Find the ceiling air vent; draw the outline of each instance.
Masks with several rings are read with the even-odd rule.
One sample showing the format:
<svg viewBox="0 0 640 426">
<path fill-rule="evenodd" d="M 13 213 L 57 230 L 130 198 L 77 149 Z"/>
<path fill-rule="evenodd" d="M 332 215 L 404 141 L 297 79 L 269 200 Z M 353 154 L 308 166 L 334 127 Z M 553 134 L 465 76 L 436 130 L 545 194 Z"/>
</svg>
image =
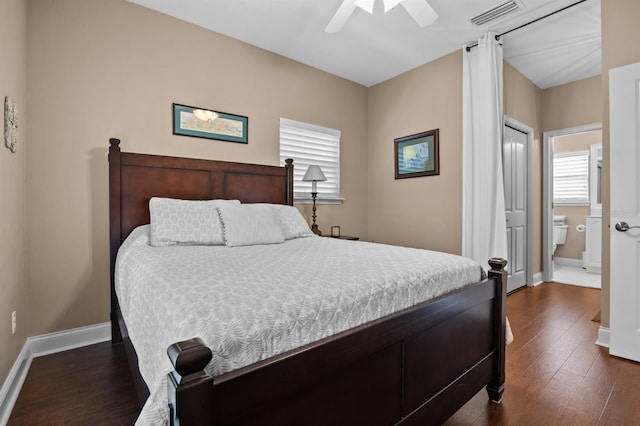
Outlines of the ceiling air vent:
<svg viewBox="0 0 640 426">
<path fill-rule="evenodd" d="M 472 23 L 477 26 L 481 26 L 487 23 L 497 19 L 522 7 L 523 7 L 521 3 L 513 0 L 511 0 L 500 4 L 470 19 Z"/>
</svg>

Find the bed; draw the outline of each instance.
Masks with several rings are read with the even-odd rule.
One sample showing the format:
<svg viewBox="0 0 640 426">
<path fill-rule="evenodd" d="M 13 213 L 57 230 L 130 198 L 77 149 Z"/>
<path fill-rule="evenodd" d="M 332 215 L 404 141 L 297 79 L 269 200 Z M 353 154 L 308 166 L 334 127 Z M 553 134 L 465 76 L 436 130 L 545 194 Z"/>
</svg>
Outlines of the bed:
<svg viewBox="0 0 640 426">
<path fill-rule="evenodd" d="M 398 310 L 361 324 L 349 324 L 319 338 L 264 357 L 248 364 L 218 370 L 212 369 L 221 359 L 204 343 L 211 338 L 201 334 L 170 342 L 163 350 L 172 368 L 166 378 L 167 387 L 166 402 L 171 423 L 183 425 L 277 424 L 334 425 L 441 424 L 485 386 L 491 401 L 500 402 L 504 387 L 505 343 L 506 260 L 491 259 L 487 278 L 478 276 L 478 280 L 414 305 L 399 306 Z M 152 401 L 158 389 L 150 389 L 141 376 L 149 349 L 146 345 L 136 348 L 121 308 L 129 309 L 128 296 L 119 301 L 116 289 L 116 259 L 123 243 L 142 238 L 141 251 L 146 252 L 142 227 L 150 221 L 149 200 L 154 197 L 189 200 L 235 199 L 245 203 L 266 203 L 291 206 L 293 202 L 293 162 L 289 161 L 282 167 L 127 153 L 121 152 L 119 139 L 111 139 L 109 150 L 112 342 L 124 344 L 141 403 Z M 377 250 L 372 243 L 338 240 L 314 236 L 282 244 L 282 250 L 307 251 L 311 245 L 335 252 L 342 250 L 361 252 Z M 264 248 L 247 247 L 234 251 L 261 258 L 274 250 L 258 252 Z M 328 279 L 326 287 L 341 290 L 337 275 Z M 393 256 L 399 248 L 387 247 L 384 256 Z M 188 318 L 191 307 L 175 305 Z M 422 256 L 422 251 L 409 249 L 410 256 Z M 168 322 L 156 312 L 157 320 L 153 323 Z M 221 249 L 213 247 L 207 253 L 222 253 Z M 185 259 L 195 258 L 190 251 Z"/>
</svg>

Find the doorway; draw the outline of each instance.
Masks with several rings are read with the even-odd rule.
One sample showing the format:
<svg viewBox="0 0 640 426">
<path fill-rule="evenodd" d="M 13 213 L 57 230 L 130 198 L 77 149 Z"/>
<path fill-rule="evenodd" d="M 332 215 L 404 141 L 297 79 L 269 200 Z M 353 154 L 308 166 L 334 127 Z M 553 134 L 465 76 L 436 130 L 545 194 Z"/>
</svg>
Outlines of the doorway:
<svg viewBox="0 0 640 426">
<path fill-rule="evenodd" d="M 532 215 L 530 211 L 532 204 L 532 159 L 533 129 L 509 117 L 505 117 L 505 122 L 503 130 L 503 165 L 505 200 L 505 208 L 507 227 L 507 246 L 509 263 L 507 285 L 507 293 L 527 285 L 531 286 L 533 282 L 532 273 L 532 256 L 531 243 Z"/>
<path fill-rule="evenodd" d="M 554 275 L 558 275 L 563 283 L 599 287 L 599 275 L 589 274 L 583 268 L 584 263 L 582 255 L 583 249 L 580 249 L 580 255 L 570 255 L 558 256 L 571 251 L 556 244 L 556 252 L 554 256 L 554 215 L 558 226 L 563 217 L 567 235 L 575 234 L 587 231 L 588 217 L 592 216 L 589 200 L 584 207 L 584 212 L 574 215 L 567 210 L 570 206 L 554 206 L 553 179 L 554 149 L 554 142 L 566 137 L 594 132 L 601 131 L 602 125 L 598 123 L 590 125 L 545 132 L 543 146 L 543 213 L 542 217 L 543 243 L 543 263 L 542 280 L 546 282 L 559 281 Z M 593 234 L 595 226 L 588 233 Z M 586 234 L 579 234 L 584 240 Z M 554 257 L 561 261 L 554 263 Z M 589 152 L 589 147 L 585 147 L 586 151 Z M 585 242 L 582 242 L 582 247 L 585 247 Z"/>
</svg>

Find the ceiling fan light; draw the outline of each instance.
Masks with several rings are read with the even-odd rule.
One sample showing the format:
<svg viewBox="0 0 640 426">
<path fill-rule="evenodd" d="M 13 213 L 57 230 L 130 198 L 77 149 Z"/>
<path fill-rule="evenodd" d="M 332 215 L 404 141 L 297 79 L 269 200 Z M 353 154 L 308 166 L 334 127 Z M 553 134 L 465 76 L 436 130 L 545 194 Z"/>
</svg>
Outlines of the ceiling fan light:
<svg viewBox="0 0 640 426">
<path fill-rule="evenodd" d="M 375 0 L 357 0 L 353 3 L 357 6 L 371 14 L 373 14 L 373 11 Z"/>
<path fill-rule="evenodd" d="M 384 0 L 384 10 L 385 14 L 387 12 L 402 2 L 402 0 Z"/>
</svg>

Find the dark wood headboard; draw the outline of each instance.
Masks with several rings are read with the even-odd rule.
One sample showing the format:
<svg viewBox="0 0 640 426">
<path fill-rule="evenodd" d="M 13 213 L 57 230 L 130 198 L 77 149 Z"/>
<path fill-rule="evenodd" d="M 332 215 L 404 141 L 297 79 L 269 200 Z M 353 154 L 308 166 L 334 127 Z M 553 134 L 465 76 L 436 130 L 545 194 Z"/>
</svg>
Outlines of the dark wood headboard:
<svg viewBox="0 0 640 426">
<path fill-rule="evenodd" d="M 111 276 L 111 298 L 112 336 L 116 342 L 121 338 L 117 325 L 114 321 L 118 305 L 114 285 L 114 274 L 116 255 L 121 244 L 135 227 L 149 223 L 149 212 L 148 203 L 151 197 L 162 197 L 192 200 L 223 199 L 237 199 L 244 203 L 272 203 L 293 205 L 293 160 L 286 160 L 286 165 L 282 167 L 175 157 L 120 152 L 120 139 L 111 138 L 110 142 L 109 155 L 109 189 Z"/>
</svg>

